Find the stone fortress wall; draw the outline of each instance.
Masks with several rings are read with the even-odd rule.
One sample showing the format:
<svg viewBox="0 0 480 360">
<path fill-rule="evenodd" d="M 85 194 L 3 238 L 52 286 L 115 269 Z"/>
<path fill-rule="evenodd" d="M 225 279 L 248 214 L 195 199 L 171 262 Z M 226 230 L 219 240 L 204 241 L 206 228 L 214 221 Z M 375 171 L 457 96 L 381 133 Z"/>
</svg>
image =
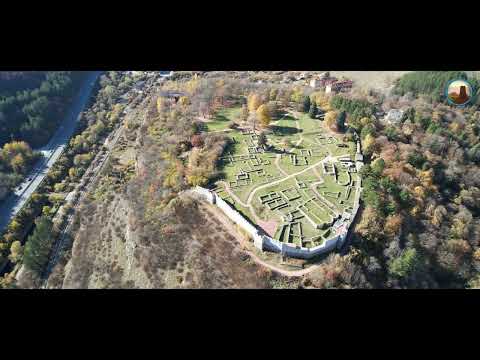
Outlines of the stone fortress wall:
<svg viewBox="0 0 480 360">
<path fill-rule="evenodd" d="M 255 246 L 260 250 L 267 250 L 280 253 L 286 256 L 307 259 L 329 252 L 335 249 L 339 249 L 344 243 L 348 233 L 350 226 L 354 219 L 359 207 L 359 191 L 356 192 L 354 207 L 351 217 L 343 223 L 344 227 L 344 231 L 337 235 L 324 241 L 321 245 L 310 248 L 304 248 L 280 242 L 261 232 L 238 212 L 216 194 L 213 191 L 197 186 L 192 191 L 223 211 L 225 215 L 244 230 L 252 237 Z"/>
<path fill-rule="evenodd" d="M 307 248 L 284 243 L 274 239 L 265 234 L 247 220 L 237 211 L 212 191 L 198 186 L 192 189 L 192 192 L 200 196 L 219 208 L 235 223 L 248 233 L 252 237 L 255 247 L 261 250 L 267 250 L 279 253 L 291 257 L 307 259 L 323 254 L 342 247 L 346 239 L 349 230 L 358 212 L 359 206 L 360 196 L 362 188 L 361 183 L 361 178 L 359 178 L 359 183 L 355 192 L 353 210 L 351 214 L 344 213 L 341 219 L 341 223 L 334 227 L 334 231 L 341 227 L 343 228 L 337 231 L 334 236 L 325 240 L 322 244 L 315 247 Z M 361 145 L 357 134 L 355 132 L 357 147 L 357 158 L 356 165 L 358 172 L 363 165 L 363 157 L 361 153 Z"/>
</svg>

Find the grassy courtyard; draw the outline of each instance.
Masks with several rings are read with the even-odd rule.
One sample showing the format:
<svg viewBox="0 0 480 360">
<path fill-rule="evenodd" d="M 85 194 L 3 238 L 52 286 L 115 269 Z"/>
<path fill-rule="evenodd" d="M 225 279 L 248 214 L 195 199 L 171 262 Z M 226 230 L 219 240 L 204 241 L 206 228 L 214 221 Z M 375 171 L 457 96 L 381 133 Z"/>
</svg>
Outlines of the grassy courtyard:
<svg viewBox="0 0 480 360">
<path fill-rule="evenodd" d="M 345 211 L 350 212 L 353 206 L 358 176 L 352 162 L 356 148 L 355 143 L 351 142 L 344 143 L 341 136 L 333 134 L 324 127 L 322 120 L 312 119 L 306 114 L 291 113 L 272 123 L 266 132 L 269 147 L 265 148 L 258 145 L 258 133 L 246 128 L 230 129 L 227 135 L 234 141 L 225 151 L 220 161 L 221 180 L 215 184 L 214 190 L 252 222 L 263 228 L 265 232 L 279 241 L 303 247 L 317 246 L 333 234 L 332 225 Z M 207 131 L 212 132 L 226 129 L 231 121 L 237 118 L 241 108 L 230 108 L 219 111 L 212 121 L 207 122 Z"/>
</svg>

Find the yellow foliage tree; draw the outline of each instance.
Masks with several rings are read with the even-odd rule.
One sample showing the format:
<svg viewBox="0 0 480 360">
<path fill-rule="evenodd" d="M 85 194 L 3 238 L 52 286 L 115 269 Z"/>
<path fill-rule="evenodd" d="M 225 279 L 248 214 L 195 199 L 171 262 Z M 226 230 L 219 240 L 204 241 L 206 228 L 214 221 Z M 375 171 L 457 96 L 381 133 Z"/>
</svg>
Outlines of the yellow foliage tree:
<svg viewBox="0 0 480 360">
<path fill-rule="evenodd" d="M 434 226 L 439 227 L 443 221 L 444 218 L 447 213 L 447 212 L 444 206 L 441 205 L 436 207 L 433 213 L 433 214 L 431 221 Z"/>
<path fill-rule="evenodd" d="M 256 112 L 259 120 L 262 126 L 262 127 L 266 127 L 270 124 L 271 120 L 271 119 L 268 107 L 264 104 L 262 104 L 257 110 Z"/>
<path fill-rule="evenodd" d="M 363 141 L 363 151 L 367 154 L 371 154 L 375 151 L 376 147 L 376 139 L 370 134 L 368 134 Z"/>
<path fill-rule="evenodd" d="M 69 177 L 73 179 L 74 178 L 76 177 L 77 173 L 76 169 L 72 167 L 72 168 L 69 169 Z"/>
<path fill-rule="evenodd" d="M 175 189 L 180 185 L 181 185 L 181 178 L 183 171 L 183 166 L 181 162 L 176 160 L 170 159 L 171 162 L 165 174 L 163 186 Z"/>
<path fill-rule="evenodd" d="M 364 127 L 369 124 L 373 123 L 373 120 L 371 118 L 367 117 L 364 117 L 360 119 L 360 124 L 361 122 L 362 127 Z"/>
<path fill-rule="evenodd" d="M 433 183 L 433 178 L 434 176 L 433 169 L 431 169 L 427 171 L 420 171 L 419 173 L 419 177 L 422 184 L 426 189 L 432 189 L 434 188 Z"/>
<path fill-rule="evenodd" d="M 14 156 L 10 163 L 11 168 L 12 166 L 13 171 L 17 173 L 22 173 L 25 169 L 25 165 L 26 167 L 24 156 L 23 158 L 22 154 L 18 154 Z"/>
<path fill-rule="evenodd" d="M 261 104 L 262 106 L 261 98 L 258 94 L 254 93 L 250 93 L 247 99 L 247 103 L 249 111 L 252 112 L 256 111 L 260 106 Z"/>
<path fill-rule="evenodd" d="M 303 102 L 304 98 L 304 93 L 301 87 L 296 87 L 293 92 L 291 96 L 291 100 L 294 102 L 299 103 Z"/>
<path fill-rule="evenodd" d="M 185 86 L 186 90 L 190 93 L 194 93 L 195 91 L 198 87 L 199 83 L 199 79 L 197 75 L 195 74 L 193 78 L 186 83 Z"/>
<path fill-rule="evenodd" d="M 421 199 L 423 202 L 424 198 L 425 200 L 426 194 L 425 188 L 424 188 L 421 186 L 416 186 L 413 191 L 417 199 Z"/>
<path fill-rule="evenodd" d="M 10 248 L 10 253 L 9 258 L 12 262 L 17 263 L 20 259 L 23 254 L 23 245 L 22 247 L 20 240 L 19 242 L 18 240 L 13 242 Z"/>
<path fill-rule="evenodd" d="M 279 90 L 277 88 L 273 88 L 270 90 L 269 97 L 270 101 L 273 101 L 277 99 L 277 97 Z"/>
<path fill-rule="evenodd" d="M 183 106 L 188 105 L 190 102 L 188 97 L 184 96 L 183 96 L 179 98 L 179 103 Z"/>
<path fill-rule="evenodd" d="M 326 96 L 324 92 L 319 92 L 319 91 L 311 94 L 310 99 L 311 97 L 311 101 L 315 102 L 317 106 L 323 110 L 329 109 L 329 100 L 327 96 Z"/>
<path fill-rule="evenodd" d="M 415 206 L 410 210 L 410 214 L 414 217 L 416 217 L 421 213 L 422 209 L 420 206 L 417 205 Z"/>
<path fill-rule="evenodd" d="M 473 257 L 476 261 L 480 261 L 480 249 L 478 249 L 473 253 Z"/>
<path fill-rule="evenodd" d="M 14 220 L 12 220 L 8 226 L 8 231 L 11 233 L 15 233 L 19 232 L 22 226 L 21 225 L 18 221 Z"/>
<path fill-rule="evenodd" d="M 186 176 L 187 183 L 192 186 L 202 186 L 208 183 L 208 178 L 202 175 L 191 174 Z"/>
<path fill-rule="evenodd" d="M 337 128 L 336 127 L 336 121 L 338 114 L 338 112 L 336 111 L 330 111 L 326 113 L 324 120 L 327 126 L 331 129 Z"/>
</svg>

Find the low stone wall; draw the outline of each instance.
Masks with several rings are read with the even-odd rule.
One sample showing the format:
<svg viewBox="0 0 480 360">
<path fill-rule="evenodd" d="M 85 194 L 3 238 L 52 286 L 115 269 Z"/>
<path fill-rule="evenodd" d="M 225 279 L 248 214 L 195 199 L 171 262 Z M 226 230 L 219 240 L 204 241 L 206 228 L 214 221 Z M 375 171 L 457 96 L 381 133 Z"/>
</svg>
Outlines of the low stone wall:
<svg viewBox="0 0 480 360">
<path fill-rule="evenodd" d="M 350 226 L 355 216 L 350 219 L 348 226 L 345 232 L 332 238 L 325 240 L 321 245 L 310 248 L 302 248 L 280 242 L 266 235 L 260 234 L 257 228 L 249 222 L 238 212 L 222 199 L 213 192 L 207 189 L 198 186 L 191 190 L 204 198 L 209 202 L 219 207 L 233 222 L 237 224 L 249 234 L 253 238 L 255 247 L 261 250 L 267 250 L 284 254 L 285 256 L 308 259 L 331 251 L 342 246 L 346 238 Z M 354 206 L 354 216 L 358 209 L 358 202 Z"/>
<path fill-rule="evenodd" d="M 272 238 L 267 236 L 263 236 L 263 246 L 262 250 L 266 249 L 267 250 L 284 254 L 285 255 L 291 257 L 309 259 L 316 256 L 329 252 L 337 248 L 340 248 L 344 241 L 346 237 L 346 233 L 326 240 L 320 245 L 315 247 L 310 248 L 306 248 L 296 247 L 288 244 L 282 243 Z"/>
</svg>

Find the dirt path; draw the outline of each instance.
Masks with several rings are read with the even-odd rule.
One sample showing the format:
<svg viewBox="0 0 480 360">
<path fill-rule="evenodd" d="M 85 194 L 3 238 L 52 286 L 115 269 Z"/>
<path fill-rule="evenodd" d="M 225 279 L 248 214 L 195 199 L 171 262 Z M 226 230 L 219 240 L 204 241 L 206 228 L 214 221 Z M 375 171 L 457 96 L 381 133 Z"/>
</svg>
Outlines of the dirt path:
<svg viewBox="0 0 480 360">
<path fill-rule="evenodd" d="M 297 147 L 302 143 L 304 139 L 302 135 L 302 133 L 303 129 L 300 126 L 300 122 L 298 114 L 299 113 L 295 114 L 292 113 L 292 116 L 296 119 L 296 123 L 295 124 L 298 131 L 299 129 L 299 136 L 300 138 L 295 145 Z"/>
<path fill-rule="evenodd" d="M 305 275 L 315 270 L 321 266 L 319 265 L 313 265 L 305 269 L 297 270 L 286 270 L 273 265 L 266 262 L 260 258 L 254 253 L 246 248 L 247 243 L 244 237 L 238 233 L 238 231 L 232 222 L 220 211 L 215 207 L 207 203 L 201 202 L 201 207 L 211 215 L 216 217 L 228 230 L 242 247 L 242 249 L 245 253 L 249 255 L 254 262 L 271 270 L 276 273 L 280 274 L 287 277 L 300 277 Z"/>
<path fill-rule="evenodd" d="M 283 170 L 280 166 L 281 154 L 277 154 L 276 158 L 274 163 L 277 168 L 284 176 L 288 176 L 288 173 Z"/>
<path fill-rule="evenodd" d="M 319 180 L 323 182 L 323 178 L 320 174 L 316 168 L 314 168 L 313 171 Z"/>
</svg>

